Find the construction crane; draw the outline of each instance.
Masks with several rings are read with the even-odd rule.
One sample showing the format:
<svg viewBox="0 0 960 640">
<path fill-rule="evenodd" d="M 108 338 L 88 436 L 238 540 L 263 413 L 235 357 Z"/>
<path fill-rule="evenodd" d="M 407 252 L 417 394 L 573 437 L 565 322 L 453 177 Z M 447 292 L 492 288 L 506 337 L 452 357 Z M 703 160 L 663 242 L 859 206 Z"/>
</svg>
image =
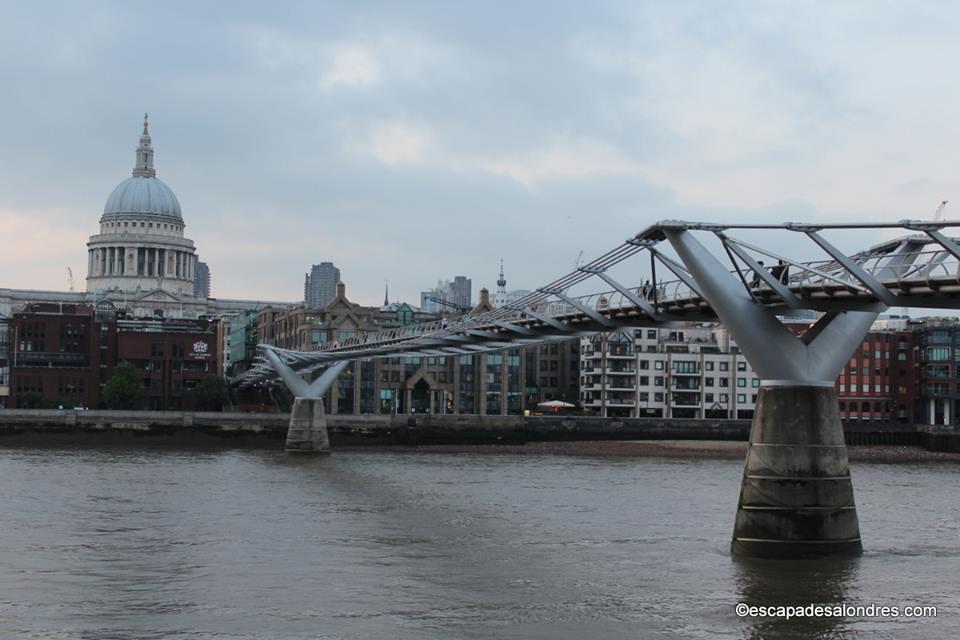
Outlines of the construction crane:
<svg viewBox="0 0 960 640">
<path fill-rule="evenodd" d="M 74 292 L 74 279 L 71 267 L 67 266 L 69 289 L 70 292 Z"/>
<path fill-rule="evenodd" d="M 430 296 L 424 296 L 424 299 L 431 301 L 443 306 L 452 308 L 459 312 L 466 312 L 471 310 L 472 307 L 460 305 L 440 297 Z"/>
<path fill-rule="evenodd" d="M 937 221 L 941 220 L 943 216 L 944 207 L 948 204 L 948 200 L 943 200 L 939 206 L 936 211 L 933 220 Z"/>
</svg>

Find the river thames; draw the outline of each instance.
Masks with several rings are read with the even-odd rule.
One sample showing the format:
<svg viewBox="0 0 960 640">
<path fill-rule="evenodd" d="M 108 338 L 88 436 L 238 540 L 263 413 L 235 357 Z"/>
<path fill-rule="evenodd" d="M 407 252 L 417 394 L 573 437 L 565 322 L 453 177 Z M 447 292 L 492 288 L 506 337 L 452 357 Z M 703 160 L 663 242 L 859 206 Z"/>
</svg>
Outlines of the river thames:
<svg viewBox="0 0 960 640">
<path fill-rule="evenodd" d="M 728 552 L 743 460 L 593 457 L 392 451 L 343 451 L 324 458 L 299 458 L 272 451 L 186 451 L 3 449 L 0 453 L 2 519 L 0 523 L 0 638 L 202 639 L 641 638 L 939 638 L 960 636 L 960 529 L 955 508 L 960 467 L 950 463 L 852 463 L 865 554 L 856 560 L 807 562 L 736 560 Z M 822 604 L 937 607 L 937 617 L 741 618 L 734 612 L 738 602 L 758 606 Z"/>
</svg>

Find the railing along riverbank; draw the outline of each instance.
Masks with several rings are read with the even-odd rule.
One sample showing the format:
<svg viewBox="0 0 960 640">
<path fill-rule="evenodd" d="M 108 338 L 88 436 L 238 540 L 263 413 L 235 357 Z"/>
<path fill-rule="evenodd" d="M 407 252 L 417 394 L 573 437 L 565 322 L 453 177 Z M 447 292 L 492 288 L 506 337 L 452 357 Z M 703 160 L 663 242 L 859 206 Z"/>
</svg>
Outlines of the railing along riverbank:
<svg viewBox="0 0 960 640">
<path fill-rule="evenodd" d="M 334 446 L 375 445 L 482 444 L 519 444 L 527 442 L 606 440 L 714 440 L 745 441 L 749 438 L 750 420 L 631 418 L 610 418 L 564 415 L 538 416 L 402 415 L 328 415 L 327 423 Z M 191 446 L 236 446 L 282 448 L 290 415 L 282 413 L 48 410 L 0 410 L 0 446 L 9 446 L 76 443 L 92 445 L 109 442 L 135 442 Z M 955 427 L 878 423 L 858 423 L 845 426 L 846 443 L 853 445 L 921 446 L 934 451 L 960 451 L 960 434 Z"/>
</svg>

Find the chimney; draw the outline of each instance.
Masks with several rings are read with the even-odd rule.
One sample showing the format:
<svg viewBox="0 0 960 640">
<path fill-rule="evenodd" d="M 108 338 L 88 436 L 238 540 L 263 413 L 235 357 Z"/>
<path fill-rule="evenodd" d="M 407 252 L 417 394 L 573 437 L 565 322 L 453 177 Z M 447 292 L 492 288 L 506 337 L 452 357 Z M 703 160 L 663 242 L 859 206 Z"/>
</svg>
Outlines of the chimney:
<svg viewBox="0 0 960 640">
<path fill-rule="evenodd" d="M 342 281 L 337 283 L 336 288 L 336 298 L 345 298 L 345 285 Z"/>
</svg>

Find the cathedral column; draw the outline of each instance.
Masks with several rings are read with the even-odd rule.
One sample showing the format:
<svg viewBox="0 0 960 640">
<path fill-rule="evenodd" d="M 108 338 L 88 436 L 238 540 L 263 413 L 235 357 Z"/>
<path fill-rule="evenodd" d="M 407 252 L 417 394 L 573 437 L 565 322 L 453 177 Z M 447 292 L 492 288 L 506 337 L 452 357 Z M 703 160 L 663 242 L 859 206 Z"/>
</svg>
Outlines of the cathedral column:
<svg viewBox="0 0 960 640">
<path fill-rule="evenodd" d="M 93 271 L 93 266 L 94 262 L 93 255 L 93 250 L 88 248 L 88 269 L 87 271 L 88 277 L 95 275 Z"/>
</svg>

